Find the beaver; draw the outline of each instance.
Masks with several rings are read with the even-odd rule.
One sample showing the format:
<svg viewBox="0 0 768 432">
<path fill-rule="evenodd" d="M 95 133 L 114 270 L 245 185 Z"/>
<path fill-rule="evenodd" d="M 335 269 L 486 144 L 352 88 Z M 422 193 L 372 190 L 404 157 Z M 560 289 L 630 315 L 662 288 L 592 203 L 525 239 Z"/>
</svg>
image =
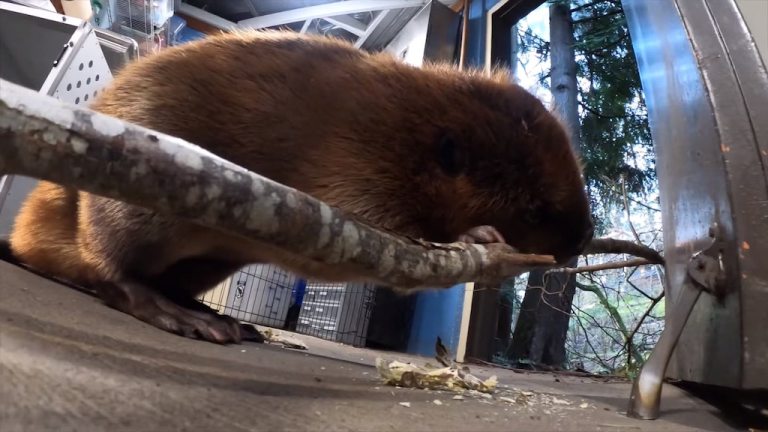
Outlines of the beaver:
<svg viewBox="0 0 768 432">
<path fill-rule="evenodd" d="M 503 72 L 462 71 L 449 64 L 408 65 L 386 53 L 367 53 L 342 40 L 287 31 L 230 31 L 167 49 L 126 65 L 90 105 L 90 109 L 190 141 L 253 172 L 308 194 L 382 229 L 433 242 L 505 242 L 522 252 L 548 254 L 563 262 L 579 254 L 594 234 L 581 168 L 563 124 L 537 98 L 516 84 Z M 106 304 L 166 331 L 219 343 L 239 342 L 243 334 L 238 322 L 194 300 L 246 264 L 271 262 L 306 278 L 343 281 L 357 276 L 328 271 L 322 265 L 268 245 L 248 241 L 191 222 L 174 219 L 133 205 L 42 181 L 23 203 L 9 239 L 13 256 L 33 270 L 94 289 Z"/>
</svg>

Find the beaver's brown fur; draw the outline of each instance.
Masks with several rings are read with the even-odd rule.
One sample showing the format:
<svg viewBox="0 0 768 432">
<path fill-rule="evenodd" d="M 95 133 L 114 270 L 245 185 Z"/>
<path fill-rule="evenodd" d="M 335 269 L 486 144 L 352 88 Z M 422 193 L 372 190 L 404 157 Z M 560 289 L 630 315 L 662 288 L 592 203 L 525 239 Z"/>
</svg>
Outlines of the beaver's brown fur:
<svg viewBox="0 0 768 432">
<path fill-rule="evenodd" d="M 384 228 L 433 241 L 474 240 L 488 242 L 503 240 L 523 252 L 552 254 L 563 260 L 578 254 L 592 235 L 592 224 L 579 166 L 564 128 L 540 101 L 502 75 L 487 77 L 478 72 L 461 72 L 449 66 L 410 67 L 385 54 L 367 54 L 342 41 L 287 32 L 250 32 L 224 34 L 170 49 L 126 66 L 92 104 L 92 109 L 191 141 L 248 169 L 305 192 Z M 238 341 L 241 337 L 235 322 L 196 307 L 192 300 L 247 263 L 272 262 L 305 276 L 339 280 L 355 275 L 331 273 L 318 264 L 270 246 L 256 244 L 108 199 L 42 181 L 25 202 L 11 237 L 12 252 L 21 262 L 42 272 L 96 288 L 107 303 L 163 329 L 219 342 Z"/>
</svg>

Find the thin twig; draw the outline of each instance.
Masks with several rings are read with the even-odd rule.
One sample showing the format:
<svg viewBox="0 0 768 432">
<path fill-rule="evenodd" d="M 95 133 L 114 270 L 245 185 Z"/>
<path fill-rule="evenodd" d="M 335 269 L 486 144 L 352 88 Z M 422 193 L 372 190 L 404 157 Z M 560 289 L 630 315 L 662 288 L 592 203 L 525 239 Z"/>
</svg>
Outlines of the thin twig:
<svg viewBox="0 0 768 432">
<path fill-rule="evenodd" d="M 601 356 L 593 345 L 589 337 L 588 333 L 586 329 L 581 321 L 580 317 L 577 314 L 576 319 L 577 323 L 580 327 L 584 333 L 585 341 L 592 351 L 595 356 L 595 359 L 604 367 L 609 370 L 613 370 L 613 367 L 604 362 Z"/>
<path fill-rule="evenodd" d="M 600 118 L 607 119 L 623 119 L 632 117 L 635 118 L 642 118 L 647 117 L 646 115 L 633 113 L 626 113 L 617 115 L 613 115 L 605 114 L 600 112 L 596 109 L 592 107 L 581 101 L 578 101 L 579 105 L 587 111 L 592 114 Z"/>
<path fill-rule="evenodd" d="M 588 8 L 592 7 L 599 4 L 604 3 L 607 1 L 605 0 L 596 0 L 589 3 L 588 3 L 575 7 L 570 10 L 571 14 L 582 10 Z M 615 3 L 609 0 L 606 2 L 610 3 L 615 4 Z M 619 2 L 618 6 L 621 7 Z"/>
<path fill-rule="evenodd" d="M 614 181 L 609 179 L 604 176 L 600 176 L 594 179 L 600 183 L 604 186 L 610 189 L 610 191 L 617 195 L 620 195 L 620 191 L 618 191 Z M 649 205 L 638 200 L 630 197 L 627 198 L 631 201 L 636 204 L 643 207 L 655 212 L 661 212 L 660 209 Z"/>
<path fill-rule="evenodd" d="M 465 363 L 472 364 L 477 364 L 485 366 L 503 369 L 512 371 L 516 373 L 525 374 L 550 374 L 550 373 L 562 376 L 568 376 L 609 380 L 618 380 L 625 381 L 626 378 L 616 375 L 606 375 L 560 369 L 556 369 L 546 365 L 535 364 L 530 366 L 543 368 L 544 370 L 517 368 L 510 366 L 490 362 L 473 357 L 465 357 Z"/>
<path fill-rule="evenodd" d="M 619 331 L 625 339 L 628 338 L 629 334 L 623 319 L 617 309 L 610 304 L 603 291 L 602 291 L 596 286 L 577 283 L 577 287 L 584 291 L 592 292 L 598 299 L 598 300 L 607 311 L 617 326 Z M 637 354 L 634 359 L 638 362 L 642 361 L 642 358 Z"/>
<path fill-rule="evenodd" d="M 618 345 L 624 343 L 606 330 L 606 326 L 600 323 L 594 316 L 582 309 L 572 304 L 572 308 L 577 310 L 579 313 L 583 314 L 591 319 L 595 326 L 599 329 L 615 343 Z M 615 331 L 619 330 L 615 328 L 610 328 Z"/>
<path fill-rule="evenodd" d="M 593 254 L 625 254 L 647 259 L 650 263 L 664 265 L 664 259 L 659 252 L 647 246 L 630 241 L 608 238 L 598 238 L 592 240 L 583 252 L 584 255 Z"/>
<path fill-rule="evenodd" d="M 600 15 L 583 18 L 575 20 L 571 20 L 573 25 L 581 24 L 585 22 L 593 21 L 612 16 L 622 13 L 624 11 L 620 8 L 618 9 L 612 10 Z"/>
<path fill-rule="evenodd" d="M 643 258 L 634 258 L 628 260 L 616 262 L 611 262 L 600 264 L 584 266 L 573 268 L 559 268 L 548 270 L 547 273 L 558 273 L 575 274 L 579 273 L 592 272 L 630 267 L 655 264 Z"/>
<path fill-rule="evenodd" d="M 642 325 L 644 321 L 650 314 L 660 300 L 664 298 L 664 291 L 660 294 L 652 299 L 650 306 L 646 310 L 637 323 L 633 329 L 629 334 L 624 344 L 624 350 L 629 343 L 634 337 Z"/>
<path fill-rule="evenodd" d="M 622 195 L 624 205 L 628 223 L 631 231 L 635 239 L 638 244 L 642 244 L 642 241 L 635 228 L 631 220 L 631 213 L 628 202 L 628 195 L 626 189 L 626 176 L 622 175 L 621 185 Z"/>
<path fill-rule="evenodd" d="M 649 300 L 653 301 L 655 297 L 651 296 L 634 284 L 634 283 L 627 279 L 626 282 L 634 289 Z"/>
</svg>

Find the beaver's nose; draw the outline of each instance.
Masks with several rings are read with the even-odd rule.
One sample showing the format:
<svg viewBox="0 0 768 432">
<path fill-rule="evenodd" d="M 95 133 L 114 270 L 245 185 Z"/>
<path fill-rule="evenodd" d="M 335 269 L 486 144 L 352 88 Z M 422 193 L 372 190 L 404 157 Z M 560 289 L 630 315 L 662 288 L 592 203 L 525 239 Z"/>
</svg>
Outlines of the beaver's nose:
<svg viewBox="0 0 768 432">
<path fill-rule="evenodd" d="M 572 259 L 579 256 L 586 248 L 594 237 L 594 225 L 590 220 L 587 225 L 583 230 L 579 240 L 572 243 L 575 245 L 569 249 L 554 256 L 557 263 L 562 265 L 565 264 Z"/>
<path fill-rule="evenodd" d="M 578 247 L 577 255 L 580 255 L 586 248 L 592 240 L 594 236 L 594 225 L 590 222 L 589 226 L 581 242 Z"/>
</svg>

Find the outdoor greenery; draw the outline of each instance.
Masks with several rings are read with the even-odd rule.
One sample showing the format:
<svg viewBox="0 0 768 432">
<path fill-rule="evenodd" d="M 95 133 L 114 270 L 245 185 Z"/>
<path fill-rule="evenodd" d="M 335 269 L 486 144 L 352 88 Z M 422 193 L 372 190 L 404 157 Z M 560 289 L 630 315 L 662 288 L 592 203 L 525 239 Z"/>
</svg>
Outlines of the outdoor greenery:
<svg viewBox="0 0 768 432">
<path fill-rule="evenodd" d="M 620 0 L 566 0 L 570 8 L 574 34 L 580 120 L 581 153 L 598 235 L 634 241 L 661 251 L 661 225 L 653 146 L 636 60 Z M 581 273 L 576 276 L 577 291 L 573 302 L 566 345 L 569 367 L 592 372 L 633 375 L 652 349 L 663 327 L 663 268 L 656 266 L 641 266 Z M 535 74 L 540 86 L 549 88 L 549 34 L 538 30 L 529 19 L 524 19 L 517 26 L 519 70 Z M 526 288 L 526 277 L 516 279 L 513 290 L 506 287 L 501 291 L 513 305 L 513 329 Z M 600 264 L 627 260 L 629 256 L 598 256 L 580 260 L 579 266 Z M 552 2 L 561 0 L 551 0 L 540 7 L 546 11 Z"/>
<path fill-rule="evenodd" d="M 601 233 L 608 229 L 606 210 L 621 204 L 620 195 L 616 193 L 616 180 L 624 179 L 630 198 L 653 202 L 654 198 L 647 193 L 655 189 L 655 160 L 643 95 L 635 57 L 620 0 L 576 0 L 570 2 L 574 32 L 581 122 L 582 157 L 589 189 Z M 546 63 L 549 59 L 548 34 L 537 34 L 525 24 L 525 19 L 518 28 L 519 52 L 533 54 L 539 63 Z M 549 88 L 549 72 L 545 69 L 538 77 L 540 87 Z M 542 8 L 550 6 L 548 1 Z"/>
</svg>

